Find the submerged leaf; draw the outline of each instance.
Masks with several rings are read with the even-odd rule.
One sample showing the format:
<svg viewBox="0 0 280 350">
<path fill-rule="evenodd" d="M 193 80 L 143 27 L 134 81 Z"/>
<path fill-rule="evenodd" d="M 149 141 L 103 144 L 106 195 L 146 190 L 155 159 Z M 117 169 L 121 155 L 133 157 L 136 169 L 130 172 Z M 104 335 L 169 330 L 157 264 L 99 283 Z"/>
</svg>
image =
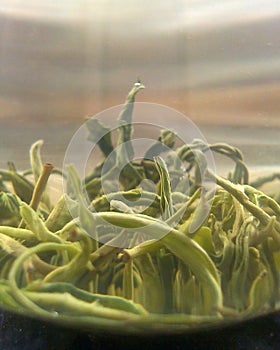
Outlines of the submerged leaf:
<svg viewBox="0 0 280 350">
<path fill-rule="evenodd" d="M 20 217 L 19 210 L 20 203 L 17 196 L 11 193 L 1 192 L 0 193 L 0 217 L 1 219 L 14 217 L 18 218 Z"/>
<path fill-rule="evenodd" d="M 160 180 L 159 184 L 160 190 L 159 189 L 160 199 L 160 204 L 162 216 L 163 220 L 166 220 L 173 215 L 173 205 L 171 193 L 171 188 L 169 175 L 168 170 L 166 164 L 162 158 L 160 157 L 156 157 L 155 160 L 155 164 L 157 169 L 160 176 Z"/>
<path fill-rule="evenodd" d="M 111 137 L 111 132 L 110 128 L 105 127 L 98 119 L 92 118 L 88 118 L 85 123 L 89 131 L 89 134 L 87 139 L 95 144 L 98 144 L 99 147 L 105 157 L 106 157 L 113 151 L 113 147 Z"/>
<path fill-rule="evenodd" d="M 126 101 L 118 118 L 119 124 L 118 133 L 117 148 L 116 152 L 117 156 L 117 166 L 121 167 L 127 164 L 133 160 L 134 154 L 133 145 L 132 147 L 131 139 L 133 127 L 132 126 L 132 116 L 135 98 L 136 95 L 140 90 L 146 88 L 139 82 L 134 84 L 133 88 L 132 88 L 127 96 Z"/>
</svg>

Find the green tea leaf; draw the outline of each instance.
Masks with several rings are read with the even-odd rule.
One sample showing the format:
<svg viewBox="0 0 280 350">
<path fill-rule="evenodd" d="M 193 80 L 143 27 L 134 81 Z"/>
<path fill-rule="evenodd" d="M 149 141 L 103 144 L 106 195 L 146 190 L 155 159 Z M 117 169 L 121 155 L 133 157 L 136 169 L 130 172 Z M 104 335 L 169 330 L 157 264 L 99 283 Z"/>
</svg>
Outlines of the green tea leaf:
<svg viewBox="0 0 280 350">
<path fill-rule="evenodd" d="M 88 140 L 94 143 L 94 144 L 98 144 L 99 147 L 104 156 L 105 157 L 106 157 L 113 151 L 113 147 L 111 137 L 111 132 L 110 128 L 105 127 L 98 119 L 92 118 L 88 118 L 85 123 L 88 129 L 89 133 L 87 140 Z"/>
<path fill-rule="evenodd" d="M 173 215 L 173 206 L 171 192 L 171 188 L 169 175 L 167 167 L 165 162 L 164 161 L 161 157 L 156 157 L 155 160 L 155 164 L 160 176 L 160 184 L 159 182 L 160 189 L 159 191 L 160 195 L 160 202 L 161 212 L 163 220 L 166 220 Z"/>
<path fill-rule="evenodd" d="M 122 168 L 125 165 L 132 161 L 134 156 L 134 152 L 133 147 L 131 142 L 131 138 L 133 129 L 132 124 L 132 116 L 135 98 L 136 95 L 140 90 L 146 88 L 140 82 L 136 82 L 128 94 L 124 105 L 118 118 L 119 124 L 118 132 L 117 149 L 117 165 Z"/>
</svg>

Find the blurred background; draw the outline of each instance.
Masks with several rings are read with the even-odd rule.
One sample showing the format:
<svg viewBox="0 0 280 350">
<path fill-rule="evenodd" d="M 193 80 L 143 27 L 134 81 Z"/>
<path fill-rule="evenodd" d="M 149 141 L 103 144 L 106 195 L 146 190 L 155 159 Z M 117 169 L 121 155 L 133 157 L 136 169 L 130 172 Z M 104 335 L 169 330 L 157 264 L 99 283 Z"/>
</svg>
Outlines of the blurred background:
<svg viewBox="0 0 280 350">
<path fill-rule="evenodd" d="M 147 88 L 139 94 L 137 101 L 161 103 L 174 108 L 191 118 L 200 128 L 209 142 L 222 141 L 234 144 L 241 147 L 251 166 L 270 166 L 279 167 L 280 137 L 280 0 L 176 0 L 170 1 L 152 0 L 124 0 L 120 1 L 108 0 L 41 0 L 0 0 L 0 164 L 13 159 L 22 166 L 28 159 L 27 151 L 30 143 L 40 138 L 45 139 L 45 149 L 50 161 L 61 163 L 65 149 L 73 134 L 87 115 L 93 115 L 105 109 L 121 103 L 133 83 L 139 76 Z"/>
</svg>

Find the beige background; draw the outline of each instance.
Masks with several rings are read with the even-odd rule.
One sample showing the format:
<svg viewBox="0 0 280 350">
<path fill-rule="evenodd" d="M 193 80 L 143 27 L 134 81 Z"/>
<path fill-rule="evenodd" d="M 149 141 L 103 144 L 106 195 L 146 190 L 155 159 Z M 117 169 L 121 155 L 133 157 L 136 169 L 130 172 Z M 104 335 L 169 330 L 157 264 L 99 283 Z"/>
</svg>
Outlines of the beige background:
<svg viewBox="0 0 280 350">
<path fill-rule="evenodd" d="M 231 142 L 242 148 L 247 158 L 252 164 L 278 166 L 280 113 L 280 46 L 279 38 L 280 26 L 280 2 L 272 0 L 229 0 L 225 2 L 210 0 L 141 1 L 123 0 L 122 5 L 113 0 L 78 1 L 70 0 L 53 1 L 17 0 L 2 0 L 0 6 L 0 157 L 1 165 L 5 165 L 6 160 L 15 160 L 21 168 L 26 163 L 29 144 L 39 138 L 44 138 L 46 156 L 53 159 L 58 165 L 62 162 L 65 149 L 74 132 L 87 115 L 92 115 L 122 102 L 132 83 L 139 75 L 148 89 L 139 94 L 138 101 L 161 103 L 174 108 L 191 118 L 201 128 L 208 140 Z"/>
</svg>

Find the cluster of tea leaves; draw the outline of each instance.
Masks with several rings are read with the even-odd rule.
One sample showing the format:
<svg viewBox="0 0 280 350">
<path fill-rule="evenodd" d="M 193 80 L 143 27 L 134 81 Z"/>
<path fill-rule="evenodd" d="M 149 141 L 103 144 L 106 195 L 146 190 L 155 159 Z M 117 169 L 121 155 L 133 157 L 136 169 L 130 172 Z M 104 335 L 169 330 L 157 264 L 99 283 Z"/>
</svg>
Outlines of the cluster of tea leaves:
<svg viewBox="0 0 280 350">
<path fill-rule="evenodd" d="M 194 326 L 223 320 L 250 317 L 277 309 L 279 305 L 280 261 L 280 207 L 276 199 L 262 192 L 261 187 L 272 182 L 277 184 L 278 173 L 249 183 L 249 172 L 239 149 L 223 143 L 209 144 L 195 139 L 191 144 L 176 147 L 176 134 L 171 130 L 163 130 L 141 160 L 134 160 L 132 118 L 135 96 L 144 86 L 138 81 L 129 93 L 118 120 L 117 141 L 115 145 L 109 128 L 96 119 L 91 118 L 86 121 L 89 133 L 88 140 L 99 146 L 102 156 L 100 162 L 82 182 L 72 164 L 63 172 L 41 161 L 42 140 L 34 143 L 30 150 L 30 170 L 19 172 L 11 161 L 6 169 L 0 171 L 0 305 L 13 310 L 62 321 L 102 326 L 118 327 L 124 324 L 133 327 L 156 327 L 160 324 Z M 208 166 L 206 154 L 210 151 L 231 159 L 234 166 L 227 179 L 217 175 Z M 67 190 L 55 204 L 52 200 L 52 189 L 48 184 L 48 178 L 54 174 L 67 181 Z M 90 200 L 90 204 L 85 201 L 85 192 Z M 103 165 L 109 160 L 105 173 Z M 107 190 L 104 194 L 104 182 Z"/>
</svg>

